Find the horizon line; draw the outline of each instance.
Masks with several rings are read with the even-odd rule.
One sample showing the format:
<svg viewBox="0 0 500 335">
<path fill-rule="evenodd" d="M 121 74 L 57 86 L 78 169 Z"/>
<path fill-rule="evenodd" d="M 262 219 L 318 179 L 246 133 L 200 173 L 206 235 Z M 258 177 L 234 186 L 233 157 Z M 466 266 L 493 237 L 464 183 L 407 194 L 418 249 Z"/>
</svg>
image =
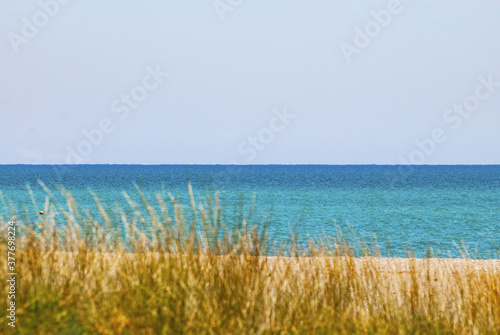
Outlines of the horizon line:
<svg viewBox="0 0 500 335">
<path fill-rule="evenodd" d="M 132 163 L 101 163 L 91 164 L 87 163 L 73 164 L 50 164 L 44 163 L 40 164 L 20 163 L 7 163 L 5 164 L 0 164 L 0 166 L 76 166 L 88 166 L 111 165 L 124 165 L 147 166 L 187 166 L 185 165 L 194 166 L 500 166 L 500 163 L 492 163 L 483 164 L 479 163 L 439 164 L 368 164 L 370 163 L 362 164 L 337 164 L 315 163 L 287 163 L 279 164 L 281 163 L 263 164 L 221 164 L 207 163 L 203 164 L 195 163 L 162 163 L 158 164 Z"/>
</svg>

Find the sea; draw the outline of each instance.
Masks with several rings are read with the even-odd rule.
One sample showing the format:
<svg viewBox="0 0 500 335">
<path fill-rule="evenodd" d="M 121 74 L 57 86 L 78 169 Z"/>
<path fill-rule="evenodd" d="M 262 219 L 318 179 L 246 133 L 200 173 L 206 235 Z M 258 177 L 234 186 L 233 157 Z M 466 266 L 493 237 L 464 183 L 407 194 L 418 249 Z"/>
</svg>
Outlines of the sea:
<svg viewBox="0 0 500 335">
<path fill-rule="evenodd" d="M 131 210 L 124 193 L 143 207 L 136 185 L 151 204 L 156 204 L 155 193 L 169 200 L 169 193 L 190 210 L 188 183 L 192 185 L 195 197 L 201 200 L 218 190 L 225 224 L 229 227 L 237 221 L 238 213 L 248 212 L 253 203 L 252 225 L 266 225 L 271 239 L 285 243 L 290 242 L 292 232 L 304 240 L 344 238 L 364 242 L 370 248 L 378 246 L 381 256 L 455 257 L 498 258 L 500 254 L 500 165 L 413 166 L 363 165 L 120 165 L 0 165 L 0 217 L 5 223 L 13 213 L 22 220 L 36 222 L 48 199 L 54 202 L 40 183 L 50 190 L 54 198 L 64 204 L 61 187 L 71 192 L 82 212 L 86 211 L 99 218 L 98 209 L 91 192 L 96 194 L 106 211 L 112 214 Z M 28 186 L 33 191 L 33 197 L 29 195 Z"/>
</svg>

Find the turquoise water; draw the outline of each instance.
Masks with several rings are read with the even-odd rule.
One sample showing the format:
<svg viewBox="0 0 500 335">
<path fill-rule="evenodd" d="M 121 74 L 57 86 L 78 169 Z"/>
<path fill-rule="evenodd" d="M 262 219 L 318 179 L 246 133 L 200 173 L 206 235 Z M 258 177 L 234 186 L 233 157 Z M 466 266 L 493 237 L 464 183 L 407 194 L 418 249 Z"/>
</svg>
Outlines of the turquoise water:
<svg viewBox="0 0 500 335">
<path fill-rule="evenodd" d="M 62 185 L 72 193 L 82 208 L 92 213 L 98 213 L 89 189 L 96 193 L 110 213 L 117 212 L 117 205 L 125 209 L 130 207 L 121 193 L 125 191 L 140 203 L 134 184 L 138 184 L 152 203 L 155 193 L 178 195 L 183 203 L 189 208 L 187 184 L 191 181 L 196 196 L 204 196 L 209 189 L 219 189 L 228 222 L 238 208 L 242 195 L 246 210 L 252 201 L 252 193 L 256 195 L 255 205 L 260 217 L 270 220 L 270 234 L 274 240 L 289 241 L 290 231 L 295 229 L 304 237 L 333 236 L 339 227 L 347 236 L 352 230 L 360 237 L 370 241 L 376 236 L 383 254 L 402 255 L 409 249 L 422 256 L 430 245 L 436 255 L 447 256 L 449 250 L 454 257 L 459 255 L 455 245 L 464 243 L 472 253 L 479 252 L 483 258 L 499 257 L 495 242 L 500 244 L 500 166 L 327 166 L 305 165 L 235 166 L 168 165 L 158 166 L 128 165 L 43 166 L 16 165 L 0 165 L 0 215 L 7 219 L 10 212 L 7 198 L 20 211 L 25 207 L 31 220 L 37 220 L 37 211 L 42 209 L 46 194 L 36 180 L 41 180 L 57 194 L 57 185 Z M 38 208 L 35 208 L 28 194 L 26 183 L 33 189 Z M 390 240 L 390 250 L 386 248 L 386 240 Z"/>
</svg>

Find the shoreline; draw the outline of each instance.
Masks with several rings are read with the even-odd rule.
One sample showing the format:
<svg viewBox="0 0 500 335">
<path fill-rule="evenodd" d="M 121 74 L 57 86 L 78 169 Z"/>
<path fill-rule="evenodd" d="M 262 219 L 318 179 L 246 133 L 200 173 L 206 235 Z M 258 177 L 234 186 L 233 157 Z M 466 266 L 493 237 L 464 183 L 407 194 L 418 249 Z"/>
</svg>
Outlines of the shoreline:
<svg viewBox="0 0 500 335">
<path fill-rule="evenodd" d="M 419 258 L 363 256 L 361 257 L 339 256 L 315 256 L 307 257 L 301 256 L 297 257 L 293 256 L 247 256 L 248 258 L 258 257 L 260 262 L 267 261 L 270 266 L 291 264 L 300 265 L 330 264 L 345 265 L 352 263 L 357 267 L 368 266 L 374 266 L 379 270 L 385 272 L 394 272 L 398 273 L 409 272 L 412 267 L 419 269 L 441 270 L 445 269 L 454 270 L 476 270 L 488 272 L 500 272 L 500 259 L 478 259 L 456 258 Z M 161 256 L 169 259 L 173 259 L 189 257 L 197 257 L 202 258 L 214 257 L 222 261 L 232 259 L 236 255 L 193 255 L 155 252 L 139 253 L 88 252 L 84 254 L 95 258 L 104 257 L 107 261 L 116 262 L 124 257 L 131 261 L 136 261 L 140 259 L 146 261 L 156 260 Z M 56 251 L 54 253 L 59 260 L 63 259 L 69 256 L 70 259 L 83 254 L 78 252 Z M 242 259 L 246 256 L 241 255 L 237 257 Z M 48 254 L 51 252 L 42 252 L 42 254 Z"/>
</svg>

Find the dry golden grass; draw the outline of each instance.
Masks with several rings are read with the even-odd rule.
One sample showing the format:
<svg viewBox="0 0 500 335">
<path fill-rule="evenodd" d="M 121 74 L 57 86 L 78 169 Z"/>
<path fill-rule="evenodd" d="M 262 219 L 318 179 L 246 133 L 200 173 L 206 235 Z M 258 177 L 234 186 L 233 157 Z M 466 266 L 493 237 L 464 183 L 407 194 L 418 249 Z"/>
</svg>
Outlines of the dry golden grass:
<svg viewBox="0 0 500 335">
<path fill-rule="evenodd" d="M 168 207 L 159 195 L 159 214 L 140 193 L 148 212 L 120 216 L 128 226 L 126 240 L 115 239 L 108 231 L 113 229 L 113 219 L 102 208 L 101 217 L 81 216 L 73 199 L 68 192 L 66 207 L 46 200 L 44 222 L 30 223 L 16 216 L 19 233 L 17 240 L 18 303 L 16 332 L 23 334 L 176 334 L 180 333 L 243 334 L 303 333 L 416 334 L 440 333 L 479 334 L 500 333 L 500 260 L 436 259 L 354 257 L 346 240 L 311 245 L 305 252 L 312 257 L 269 256 L 265 234 L 246 227 L 249 216 L 241 216 L 242 228 L 238 231 L 225 231 L 217 195 L 197 205 L 191 195 L 192 217 L 186 219 L 176 199 L 172 198 Z M 156 228 L 147 235 L 135 226 L 143 221 Z M 300 254 L 294 246 L 281 254 Z M 0 269 L 6 270 L 6 257 L 0 257 Z M 1 299 L 0 309 L 6 311 L 6 299 Z M 1 242 L 2 254 L 6 254 L 6 242 Z M 2 290 L 7 291 L 6 281 L 2 281 Z"/>
</svg>

